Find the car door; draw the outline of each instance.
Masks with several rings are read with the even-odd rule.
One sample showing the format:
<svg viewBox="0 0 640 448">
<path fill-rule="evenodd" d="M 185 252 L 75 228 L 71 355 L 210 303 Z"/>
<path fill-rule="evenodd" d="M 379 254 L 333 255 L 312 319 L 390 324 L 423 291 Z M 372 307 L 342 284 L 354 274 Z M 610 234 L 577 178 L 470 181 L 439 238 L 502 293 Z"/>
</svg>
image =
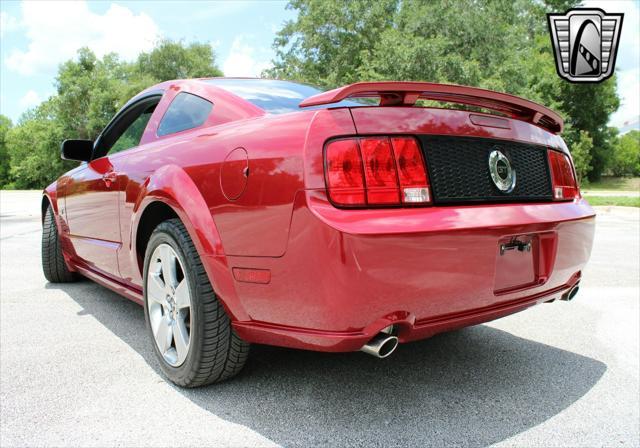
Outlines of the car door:
<svg viewBox="0 0 640 448">
<path fill-rule="evenodd" d="M 79 170 L 72 175 L 65 187 L 65 213 L 70 236 L 76 255 L 87 267 L 114 277 L 120 277 L 117 254 L 122 244 L 120 225 L 120 195 L 123 188 L 125 173 L 119 173 L 114 164 L 115 154 L 137 146 L 157 103 L 156 100 L 139 105 L 134 104 L 131 109 L 125 109 L 116 116 L 97 140 L 94 149 L 94 155 L 84 168 Z"/>
</svg>

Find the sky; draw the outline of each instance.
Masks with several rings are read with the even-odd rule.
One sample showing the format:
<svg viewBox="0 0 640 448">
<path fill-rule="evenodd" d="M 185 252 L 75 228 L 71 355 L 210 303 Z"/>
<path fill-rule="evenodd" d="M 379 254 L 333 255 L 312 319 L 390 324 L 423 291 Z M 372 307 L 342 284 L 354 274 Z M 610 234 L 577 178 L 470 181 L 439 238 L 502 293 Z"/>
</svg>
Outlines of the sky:
<svg viewBox="0 0 640 448">
<path fill-rule="evenodd" d="M 133 60 L 142 51 L 150 50 L 158 39 L 165 38 L 176 40 L 207 42 L 214 48 L 218 65 L 227 76 L 258 76 L 263 69 L 269 66 L 275 52 L 271 46 L 276 33 L 288 19 L 295 19 L 295 11 L 287 10 L 285 1 L 146 1 L 32 1 L 0 0 L 0 113 L 7 115 L 15 122 L 24 111 L 35 106 L 55 92 L 54 81 L 59 63 L 75 56 L 78 47 L 88 46 L 99 56 L 114 51 L 126 60 Z M 616 67 L 618 75 L 618 92 L 623 101 L 621 107 L 611 118 L 610 124 L 619 127 L 629 122 L 637 122 L 640 114 L 640 0 L 603 1 L 587 0 L 585 6 L 602 8 L 608 12 L 624 12 L 625 16 Z"/>
</svg>

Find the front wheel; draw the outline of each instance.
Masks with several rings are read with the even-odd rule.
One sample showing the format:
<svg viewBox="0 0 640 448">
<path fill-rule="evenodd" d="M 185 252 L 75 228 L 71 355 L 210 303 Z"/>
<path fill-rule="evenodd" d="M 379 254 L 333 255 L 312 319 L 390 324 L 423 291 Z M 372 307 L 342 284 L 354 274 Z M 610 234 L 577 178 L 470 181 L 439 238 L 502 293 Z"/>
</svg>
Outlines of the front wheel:
<svg viewBox="0 0 640 448">
<path fill-rule="evenodd" d="M 248 354 L 249 344 L 241 340 L 232 329 L 230 320 L 212 288 L 197 252 L 183 224 L 176 218 L 162 223 L 154 230 L 146 250 L 144 266 L 144 296 L 147 327 L 153 342 L 154 349 L 163 371 L 172 382 L 183 387 L 195 387 L 225 380 L 237 374 L 244 365 Z"/>
<path fill-rule="evenodd" d="M 49 206 L 45 213 L 43 225 L 41 249 L 41 257 L 43 273 L 45 277 L 49 282 L 56 283 L 62 283 L 77 281 L 77 274 L 68 269 L 64 258 L 55 218 L 51 205 Z"/>
</svg>

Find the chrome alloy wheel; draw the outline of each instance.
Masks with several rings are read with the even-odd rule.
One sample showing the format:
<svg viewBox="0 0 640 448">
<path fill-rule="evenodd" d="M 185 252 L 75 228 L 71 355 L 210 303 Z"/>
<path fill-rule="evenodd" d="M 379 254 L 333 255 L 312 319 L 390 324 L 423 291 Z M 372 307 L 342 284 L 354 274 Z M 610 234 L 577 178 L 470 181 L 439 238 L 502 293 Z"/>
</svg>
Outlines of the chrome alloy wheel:
<svg viewBox="0 0 640 448">
<path fill-rule="evenodd" d="M 189 351 L 191 324 L 191 302 L 189 284 L 183 267 L 174 249 L 166 243 L 162 243 L 154 250 L 148 266 L 146 291 L 147 295 L 147 306 L 149 320 L 156 346 L 166 362 L 173 367 L 178 367 L 184 362 Z"/>
</svg>

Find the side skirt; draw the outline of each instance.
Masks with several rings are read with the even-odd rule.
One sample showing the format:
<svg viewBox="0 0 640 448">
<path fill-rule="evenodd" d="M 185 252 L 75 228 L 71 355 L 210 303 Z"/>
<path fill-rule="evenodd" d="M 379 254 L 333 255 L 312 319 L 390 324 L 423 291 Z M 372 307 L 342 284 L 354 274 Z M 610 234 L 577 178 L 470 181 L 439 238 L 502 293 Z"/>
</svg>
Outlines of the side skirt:
<svg viewBox="0 0 640 448">
<path fill-rule="evenodd" d="M 144 302 L 142 290 L 137 289 L 125 284 L 120 281 L 97 272 L 85 266 L 74 263 L 73 268 L 84 276 L 134 302 L 140 305 L 144 305 Z"/>
</svg>

